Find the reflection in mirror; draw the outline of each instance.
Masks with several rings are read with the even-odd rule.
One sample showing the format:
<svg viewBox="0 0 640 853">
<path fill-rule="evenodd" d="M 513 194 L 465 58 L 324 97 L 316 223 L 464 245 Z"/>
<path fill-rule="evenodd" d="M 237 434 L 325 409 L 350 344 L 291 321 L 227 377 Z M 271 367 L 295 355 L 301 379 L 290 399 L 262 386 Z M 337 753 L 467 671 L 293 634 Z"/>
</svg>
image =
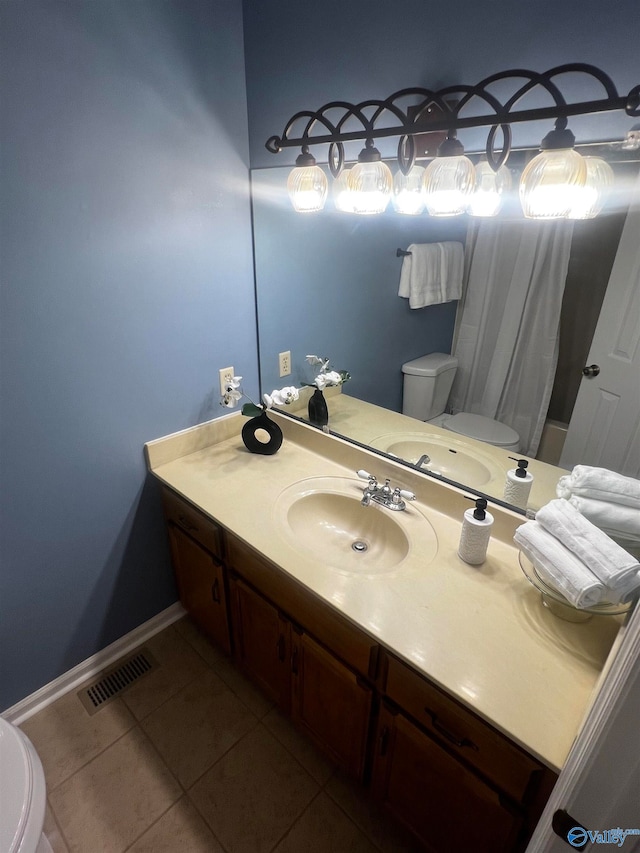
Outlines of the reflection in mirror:
<svg viewBox="0 0 640 853">
<path fill-rule="evenodd" d="M 562 456 L 562 445 L 569 427 L 593 434 L 589 427 L 613 415 L 611 406 L 580 417 L 580 425 L 571 417 L 590 353 L 598 320 L 607 312 L 609 340 L 618 339 L 638 359 L 638 225 L 628 222 L 626 260 L 618 252 L 639 164 L 615 162 L 615 199 L 598 218 L 569 224 L 528 222 L 508 209 L 488 224 L 470 227 L 471 217 L 402 216 L 391 210 L 372 218 L 337 211 L 331 202 L 322 213 L 301 216 L 293 211 L 286 193 L 287 167 L 252 171 L 256 280 L 262 389 L 309 382 L 305 356 L 310 353 L 331 357 L 332 364 L 351 373 L 350 383 L 328 398 L 330 430 L 414 465 L 422 458 L 420 469 L 497 500 L 503 500 L 506 471 L 516 466 L 511 456 L 528 456 L 534 480 L 527 506 L 534 510 L 555 496 L 555 487 L 564 470 L 578 463 L 597 464 L 637 477 L 640 454 L 633 454 L 633 443 L 639 441 L 637 405 L 627 407 L 627 422 L 619 425 L 619 453 L 596 459 L 588 435 L 579 449 Z M 518 452 L 504 440 L 500 446 L 477 440 L 467 428 L 403 415 L 403 366 L 427 354 L 454 352 L 458 359 L 458 371 L 446 403 L 446 413 L 465 411 L 512 427 L 522 439 Z M 412 310 L 408 299 L 398 297 L 403 258 L 396 253 L 410 244 L 466 243 L 464 298 Z M 492 290 L 496 278 L 513 277 L 514 260 L 521 262 L 524 251 L 541 287 L 548 289 L 553 300 L 544 309 L 541 290 L 518 293 L 510 278 L 504 293 L 481 294 L 480 283 Z M 548 338 L 544 358 L 547 368 L 543 382 L 539 369 L 521 380 L 539 350 L 541 337 Z M 537 242 L 525 246 L 521 234 L 531 235 L 535 228 L 550 235 L 544 253 Z M 291 351 L 291 376 L 279 377 L 279 353 Z M 608 284 L 616 276 L 621 281 L 618 294 L 605 299 Z M 602 401 L 609 402 L 614 392 L 599 380 Z M 472 309 L 478 319 L 473 334 L 465 310 Z M 559 316 L 559 344 L 555 368 L 555 325 Z M 500 330 L 495 321 L 502 311 L 509 319 Z M 306 416 L 303 393 L 297 415 Z M 515 392 L 504 393 L 505 377 Z M 469 275 L 475 257 L 476 276 Z M 522 406 L 532 409 L 525 418 Z"/>
</svg>

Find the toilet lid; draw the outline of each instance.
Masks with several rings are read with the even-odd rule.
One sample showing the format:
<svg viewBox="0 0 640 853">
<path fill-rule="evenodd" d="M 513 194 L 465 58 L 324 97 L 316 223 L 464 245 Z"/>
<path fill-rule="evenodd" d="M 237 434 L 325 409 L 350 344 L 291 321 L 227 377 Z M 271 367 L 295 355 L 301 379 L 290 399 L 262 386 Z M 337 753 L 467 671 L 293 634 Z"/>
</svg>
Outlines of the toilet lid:
<svg viewBox="0 0 640 853">
<path fill-rule="evenodd" d="M 43 772 L 37 755 L 23 734 L 16 728 L 5 720 L 0 718 L 0 798 L 2 805 L 0 816 L 0 850 L 7 853 L 16 853 L 20 851 L 35 850 L 41 833 L 44 815 L 45 793 Z"/>
<path fill-rule="evenodd" d="M 508 426 L 492 419 L 479 415 L 461 412 L 447 419 L 445 423 L 445 428 L 458 434 L 473 438 L 497 446 L 510 446 L 519 443 L 519 436 L 517 432 Z"/>
</svg>

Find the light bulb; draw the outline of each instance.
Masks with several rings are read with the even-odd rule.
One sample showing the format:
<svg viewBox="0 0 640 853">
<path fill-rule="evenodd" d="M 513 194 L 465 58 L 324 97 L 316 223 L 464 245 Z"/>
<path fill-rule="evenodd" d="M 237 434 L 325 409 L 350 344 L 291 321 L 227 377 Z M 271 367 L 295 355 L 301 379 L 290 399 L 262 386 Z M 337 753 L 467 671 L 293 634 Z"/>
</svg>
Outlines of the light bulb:
<svg viewBox="0 0 640 853">
<path fill-rule="evenodd" d="M 464 147 L 455 137 L 455 133 L 451 132 L 439 147 L 436 158 L 426 167 L 423 179 L 423 194 L 428 213 L 434 216 L 452 216 L 464 213 L 475 184 L 475 173 L 473 164 L 464 154 Z"/>
<path fill-rule="evenodd" d="M 399 170 L 395 175 L 393 181 L 393 194 L 392 198 L 394 209 L 399 213 L 409 215 L 419 215 L 425 210 L 424 200 L 422 196 L 422 181 L 425 169 L 420 166 L 414 165 L 406 176 Z"/>
<path fill-rule="evenodd" d="M 332 189 L 334 202 L 335 206 L 338 211 L 350 213 L 354 212 L 353 199 L 348 184 L 348 177 L 350 173 L 351 169 L 343 169 L 339 176 L 334 179 Z"/>
<path fill-rule="evenodd" d="M 382 162 L 379 151 L 373 147 L 373 141 L 368 139 L 365 144 L 365 148 L 360 152 L 357 164 L 353 166 L 349 173 L 347 181 L 353 205 L 353 212 L 366 215 L 382 213 L 386 208 L 390 199 L 393 180 L 388 166 Z"/>
<path fill-rule="evenodd" d="M 496 216 L 502 205 L 504 195 L 511 187 L 511 174 L 504 164 L 496 172 L 487 161 L 483 160 L 475 165 L 475 187 L 468 204 L 468 211 L 472 216 L 489 217 Z"/>
<path fill-rule="evenodd" d="M 597 157 L 583 157 L 587 173 L 585 185 L 577 191 L 577 195 L 574 199 L 573 205 L 567 216 L 571 219 L 590 219 L 596 217 L 603 207 L 607 192 L 613 183 L 614 176 L 613 171 L 607 162 Z"/>
<path fill-rule="evenodd" d="M 288 176 L 287 189 L 294 209 L 298 212 L 315 212 L 323 209 L 325 204 L 328 191 L 328 183 L 326 175 L 316 164 L 315 158 L 309 153 L 308 146 L 303 146 L 302 153 L 296 160 L 296 166 Z"/>
</svg>

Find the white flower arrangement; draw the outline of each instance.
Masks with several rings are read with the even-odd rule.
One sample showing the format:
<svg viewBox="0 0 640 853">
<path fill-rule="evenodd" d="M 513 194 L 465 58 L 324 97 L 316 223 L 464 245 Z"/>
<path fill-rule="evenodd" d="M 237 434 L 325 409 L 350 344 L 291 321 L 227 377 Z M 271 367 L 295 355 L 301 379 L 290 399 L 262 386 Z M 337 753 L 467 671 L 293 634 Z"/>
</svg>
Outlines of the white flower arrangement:
<svg viewBox="0 0 640 853">
<path fill-rule="evenodd" d="M 346 370 L 338 371 L 330 369 L 330 359 L 326 358 L 322 358 L 316 355 L 307 355 L 306 360 L 309 364 L 315 367 L 319 367 L 319 370 L 312 383 L 304 383 L 322 390 L 326 387 L 341 385 L 348 381 L 352 377 Z"/>
<path fill-rule="evenodd" d="M 264 393 L 262 404 L 255 404 L 241 389 L 242 376 L 232 376 L 225 387 L 225 392 L 221 398 L 221 405 L 230 408 L 235 408 L 243 397 L 247 397 L 250 403 L 245 403 L 242 408 L 242 414 L 249 417 L 257 416 L 276 405 L 288 405 L 299 398 L 299 390 L 294 386 L 288 386 L 284 388 L 274 390 L 269 394 Z"/>
</svg>

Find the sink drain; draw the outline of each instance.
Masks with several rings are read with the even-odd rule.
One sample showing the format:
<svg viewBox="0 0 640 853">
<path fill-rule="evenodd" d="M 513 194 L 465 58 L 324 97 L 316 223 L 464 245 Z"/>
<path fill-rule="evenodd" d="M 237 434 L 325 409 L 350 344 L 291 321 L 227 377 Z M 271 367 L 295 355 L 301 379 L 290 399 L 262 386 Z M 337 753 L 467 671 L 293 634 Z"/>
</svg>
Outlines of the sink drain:
<svg viewBox="0 0 640 853">
<path fill-rule="evenodd" d="M 365 541 L 361 540 L 355 540 L 351 546 L 353 550 L 359 553 L 367 552 L 369 546 Z"/>
</svg>

